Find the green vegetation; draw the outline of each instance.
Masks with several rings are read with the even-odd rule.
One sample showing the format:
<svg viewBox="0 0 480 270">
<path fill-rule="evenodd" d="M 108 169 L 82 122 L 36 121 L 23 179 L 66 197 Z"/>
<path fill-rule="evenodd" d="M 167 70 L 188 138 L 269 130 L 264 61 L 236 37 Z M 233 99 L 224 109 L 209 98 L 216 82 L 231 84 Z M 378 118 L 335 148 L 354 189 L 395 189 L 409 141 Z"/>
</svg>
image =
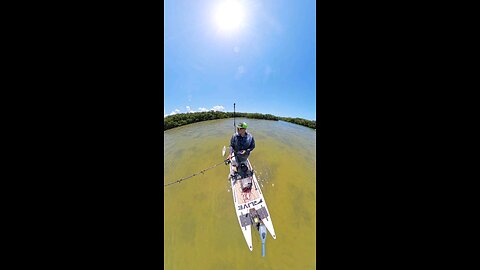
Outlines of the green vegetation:
<svg viewBox="0 0 480 270">
<path fill-rule="evenodd" d="M 207 111 L 209 112 L 182 113 L 169 116 L 164 118 L 164 130 L 166 130 L 177 127 L 193 123 L 198 122 L 217 119 L 229 118 L 233 118 L 233 112 Z M 235 117 L 240 117 L 257 119 L 272 120 L 276 121 L 281 120 L 308 127 L 316 130 L 316 121 L 312 121 L 299 118 L 278 117 L 270 114 L 250 113 L 235 112 Z"/>
<path fill-rule="evenodd" d="M 278 119 L 285 121 L 300 125 L 308 127 L 314 129 L 316 129 L 316 121 L 313 121 L 300 118 L 295 118 L 281 117 Z"/>
</svg>

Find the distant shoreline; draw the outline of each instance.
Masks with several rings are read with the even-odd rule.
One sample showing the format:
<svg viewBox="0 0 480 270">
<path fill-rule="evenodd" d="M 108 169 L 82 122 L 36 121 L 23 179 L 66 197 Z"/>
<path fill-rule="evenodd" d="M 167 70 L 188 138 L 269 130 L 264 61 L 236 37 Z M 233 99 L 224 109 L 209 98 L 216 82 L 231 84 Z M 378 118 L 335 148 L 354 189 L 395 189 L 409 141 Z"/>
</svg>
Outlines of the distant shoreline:
<svg viewBox="0 0 480 270">
<path fill-rule="evenodd" d="M 164 118 L 164 131 L 170 129 L 186 125 L 193 123 L 216 119 L 233 118 L 233 112 L 207 111 L 209 112 L 182 113 L 177 114 L 168 116 Z M 280 117 L 269 114 L 235 112 L 235 117 L 239 117 L 255 119 L 260 119 L 276 121 L 280 120 L 304 126 L 311 128 L 316 130 L 316 121 L 308 120 L 301 118 Z"/>
</svg>

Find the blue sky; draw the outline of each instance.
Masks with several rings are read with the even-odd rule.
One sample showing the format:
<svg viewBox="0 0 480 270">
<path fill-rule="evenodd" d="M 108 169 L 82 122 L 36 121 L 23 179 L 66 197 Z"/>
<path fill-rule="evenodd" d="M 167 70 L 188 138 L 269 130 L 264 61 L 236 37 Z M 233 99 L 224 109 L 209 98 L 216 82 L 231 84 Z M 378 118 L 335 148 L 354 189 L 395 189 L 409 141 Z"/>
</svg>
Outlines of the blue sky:
<svg viewBox="0 0 480 270">
<path fill-rule="evenodd" d="M 233 111 L 234 101 L 238 112 L 267 113 L 279 116 L 294 117 L 316 120 L 316 26 L 315 1 L 311 0 L 292 1 L 288 0 L 265 1 L 261 0 L 188 0 L 164 0 L 164 19 L 164 115 L 180 112 L 210 110 Z"/>
</svg>

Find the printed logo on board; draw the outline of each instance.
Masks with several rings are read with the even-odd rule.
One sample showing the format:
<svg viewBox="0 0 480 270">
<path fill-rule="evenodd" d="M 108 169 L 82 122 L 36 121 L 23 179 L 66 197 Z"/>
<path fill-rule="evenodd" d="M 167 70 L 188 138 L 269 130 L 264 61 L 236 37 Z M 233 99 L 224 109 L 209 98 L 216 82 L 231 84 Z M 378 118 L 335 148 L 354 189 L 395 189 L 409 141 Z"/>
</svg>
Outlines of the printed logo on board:
<svg viewBox="0 0 480 270">
<path fill-rule="evenodd" d="M 238 206 L 238 210 L 241 210 L 246 209 L 259 204 L 263 202 L 263 201 L 261 198 L 260 201 L 257 202 L 256 200 L 251 202 L 247 204 L 241 205 Z"/>
</svg>

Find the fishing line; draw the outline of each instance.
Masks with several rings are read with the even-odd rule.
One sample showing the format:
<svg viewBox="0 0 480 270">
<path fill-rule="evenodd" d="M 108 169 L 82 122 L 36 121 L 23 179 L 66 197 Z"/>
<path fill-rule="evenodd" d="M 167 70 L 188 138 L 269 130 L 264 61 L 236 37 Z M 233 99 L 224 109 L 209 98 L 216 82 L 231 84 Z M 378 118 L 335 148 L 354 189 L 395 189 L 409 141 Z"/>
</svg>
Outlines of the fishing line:
<svg viewBox="0 0 480 270">
<path fill-rule="evenodd" d="M 190 178 L 200 174 L 200 173 L 202 174 L 206 171 L 214 168 L 222 164 L 223 164 L 227 165 L 230 161 L 227 159 L 222 162 L 205 169 L 200 171 L 200 172 L 194 174 L 183 178 L 181 178 L 175 181 L 165 184 L 164 183 L 164 187 L 170 185 L 177 183 L 179 183 L 182 181 Z M 225 156 L 226 149 L 225 145 L 222 150 L 222 156 Z"/>
<path fill-rule="evenodd" d="M 184 180 L 188 179 L 197 175 L 202 174 L 206 171 L 214 168 L 222 164 L 225 164 L 225 161 L 222 162 L 215 165 L 200 171 L 200 172 L 194 174 L 183 178 L 181 178 L 175 181 L 165 184 L 164 183 L 164 187 L 170 185 L 177 183 L 179 183 Z"/>
</svg>

